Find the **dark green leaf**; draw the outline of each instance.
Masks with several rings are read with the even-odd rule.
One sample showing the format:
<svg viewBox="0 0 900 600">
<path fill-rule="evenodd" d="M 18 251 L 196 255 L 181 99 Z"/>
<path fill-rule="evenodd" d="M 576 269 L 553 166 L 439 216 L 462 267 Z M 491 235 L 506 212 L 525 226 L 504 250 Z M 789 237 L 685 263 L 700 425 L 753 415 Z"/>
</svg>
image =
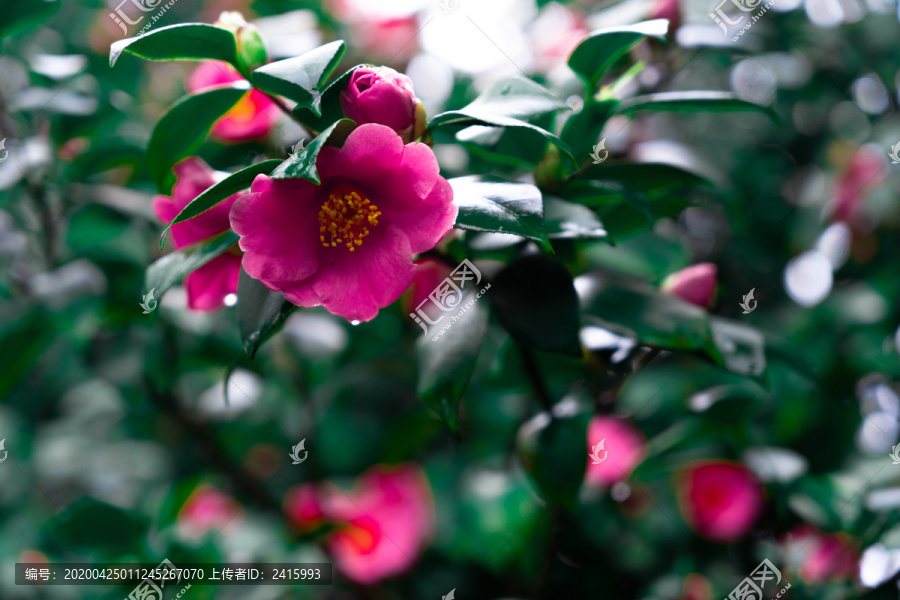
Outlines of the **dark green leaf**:
<svg viewBox="0 0 900 600">
<path fill-rule="evenodd" d="M 164 256 L 149 266 L 146 271 L 144 289 L 154 293 L 154 299 L 160 299 L 166 291 L 183 279 L 186 275 L 207 263 L 224 252 L 238 240 L 238 235 L 231 231 L 227 231 L 207 241 L 196 244 L 185 250 L 171 253 Z"/>
<path fill-rule="evenodd" d="M 714 91 L 686 91 L 682 92 L 668 92 L 645 95 L 623 100 L 619 103 L 617 113 L 630 114 L 640 110 L 647 110 L 686 113 L 711 112 L 760 112 L 766 114 L 775 122 L 780 122 L 780 118 L 771 107 L 761 105 L 740 99 L 730 92 Z"/>
<path fill-rule="evenodd" d="M 655 198 L 675 191 L 703 185 L 711 185 L 708 180 L 698 175 L 671 165 L 658 163 L 630 164 L 605 164 L 591 165 L 580 172 L 569 182 L 571 186 L 585 186 L 583 180 L 596 180 L 602 182 L 614 182 L 635 190 L 639 191 L 648 197 Z M 589 187 L 594 184 L 585 184 Z"/>
<path fill-rule="evenodd" d="M 600 320 L 632 330 L 642 344 L 674 350 L 702 350 L 720 366 L 725 363 L 714 341 L 709 316 L 704 310 L 673 296 L 668 295 L 645 283 L 608 274 L 593 273 L 583 276 L 581 303 L 583 312 Z"/>
<path fill-rule="evenodd" d="M 455 227 L 469 230 L 487 232 L 498 232 L 519 235 L 539 242 L 546 249 L 552 253 L 552 248 L 543 232 L 543 204 L 540 189 L 530 184 L 480 178 L 476 176 L 449 179 L 454 192 L 454 202 L 459 208 L 459 214 Z"/>
<path fill-rule="evenodd" d="M 136 513 L 126 511 L 90 498 L 85 498 L 75 502 L 67 507 L 54 518 L 51 526 L 56 538 L 64 543 L 87 549 L 96 549 L 104 552 L 117 553 L 132 551 L 145 537 L 149 523 L 146 518 Z"/>
<path fill-rule="evenodd" d="M 545 219 L 544 224 L 544 231 L 549 239 L 580 239 L 584 238 L 597 239 L 608 239 L 608 234 L 594 212 L 587 207 L 548 196 L 544 202 Z"/>
<path fill-rule="evenodd" d="M 576 47 L 569 58 L 568 66 L 588 84 L 587 95 L 592 94 L 596 85 L 610 67 L 640 41 L 647 37 L 653 37 L 664 40 L 667 34 L 669 23 L 666 19 L 657 19 L 628 26 L 611 28 L 594 31 Z"/>
<path fill-rule="evenodd" d="M 255 70 L 251 76 L 253 84 L 272 93 L 284 96 L 297 102 L 299 107 L 309 108 L 317 118 L 322 116 L 321 107 L 323 85 L 339 63 L 346 50 L 346 44 L 340 39 L 310 51 L 300 56 L 268 64 Z"/>
<path fill-rule="evenodd" d="M 280 329 L 286 319 L 296 306 L 285 299 L 283 294 L 279 292 L 273 292 L 264 286 L 261 282 L 250 277 L 242 268 L 239 281 L 237 311 L 239 328 L 242 340 L 244 352 L 252 358 L 263 342 Z"/>
<path fill-rule="evenodd" d="M 0 38 L 30 29 L 47 20 L 54 14 L 62 3 L 57 1 L 35 1 L 33 2 L 7 2 L 3 8 L 3 17 L 0 21 Z"/>
<path fill-rule="evenodd" d="M 337 121 L 343 118 L 343 113 L 339 101 L 341 92 L 345 89 L 353 72 L 367 65 L 357 65 L 350 69 L 331 81 L 324 89 L 319 100 L 320 114 L 315 113 L 308 107 L 299 105 L 293 109 L 293 116 L 302 123 L 313 131 L 322 131 Z"/>
<path fill-rule="evenodd" d="M 517 439 L 517 446 L 522 462 L 544 499 L 560 504 L 570 509 L 574 508 L 577 496 L 584 478 L 589 450 L 587 446 L 587 428 L 590 421 L 590 414 L 583 412 L 568 413 L 573 408 L 559 404 L 554 407 L 554 413 L 542 412 L 521 426 Z"/>
<path fill-rule="evenodd" d="M 521 78 L 507 78 L 496 82 L 470 104 L 458 110 L 444 112 L 434 117 L 428 124 L 428 130 L 433 130 L 443 126 L 451 125 L 468 126 L 477 125 L 499 127 L 519 127 L 537 133 L 556 145 L 574 162 L 571 151 L 566 143 L 554 134 L 529 122 L 529 119 L 568 108 L 565 104 L 553 96 L 549 91 L 532 81 Z"/>
<path fill-rule="evenodd" d="M 160 247 L 161 249 L 168 233 L 173 224 L 182 222 L 201 214 L 235 194 L 249 187 L 258 174 L 268 174 L 283 161 L 277 159 L 270 159 L 247 167 L 232 174 L 212 186 L 203 192 L 182 209 L 172 222 L 167 225 L 160 236 Z"/>
<path fill-rule="evenodd" d="M 418 369 L 417 395 L 456 432 L 458 403 L 474 371 L 479 353 L 488 325 L 488 312 L 485 306 L 473 292 L 464 294 L 456 310 L 449 312 L 423 335 L 417 343 Z M 465 309 L 464 315 L 459 316 L 459 312 Z"/>
<path fill-rule="evenodd" d="M 162 193 L 170 194 L 174 183 L 174 176 L 171 171 L 172 166 L 182 159 L 195 153 L 202 144 L 214 123 L 241 99 L 248 90 L 235 87 L 223 87 L 187 96 L 174 105 L 160 120 L 155 127 L 147 148 L 147 156 L 148 170 Z"/>
<path fill-rule="evenodd" d="M 356 126 L 352 120 L 346 119 L 341 119 L 319 134 L 306 148 L 284 161 L 270 174 L 273 179 L 298 178 L 304 178 L 316 184 L 321 183 L 318 174 L 315 164 L 319 153 L 325 145 L 340 147 Z"/>
<path fill-rule="evenodd" d="M 581 111 L 570 117 L 566 122 L 563 128 L 561 137 L 570 146 L 575 157 L 579 164 L 587 160 L 595 145 L 601 141 L 599 137 L 606 122 L 614 113 L 618 102 L 614 100 L 595 101 L 590 98 L 585 104 Z"/>
<path fill-rule="evenodd" d="M 189 23 L 168 26 L 154 29 L 143 35 L 116 41 L 110 47 L 110 67 L 114 66 L 123 51 L 127 52 L 148 60 L 199 60 L 210 59 L 228 62 L 240 69 L 237 57 L 236 39 L 231 31 L 211 25 L 200 23 Z"/>
<path fill-rule="evenodd" d="M 579 338 L 580 314 L 577 296 L 572 277 L 562 264 L 543 255 L 534 254 L 518 258 L 499 273 L 494 280 L 490 298 L 491 303 L 500 322 L 515 340 L 530 348 L 542 351 L 577 356 L 582 355 Z"/>
</svg>

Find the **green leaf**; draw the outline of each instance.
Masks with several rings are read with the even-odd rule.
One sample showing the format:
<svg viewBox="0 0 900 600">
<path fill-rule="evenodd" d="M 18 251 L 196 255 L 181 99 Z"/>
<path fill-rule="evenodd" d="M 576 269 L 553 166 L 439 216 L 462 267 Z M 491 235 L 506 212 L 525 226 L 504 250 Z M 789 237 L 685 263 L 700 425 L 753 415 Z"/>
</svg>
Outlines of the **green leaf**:
<svg viewBox="0 0 900 600">
<path fill-rule="evenodd" d="M 259 281 L 249 276 L 242 267 L 239 280 L 237 312 L 239 328 L 245 353 L 253 358 L 261 345 L 272 335 L 278 331 L 289 315 L 297 307 L 285 299 L 283 294 L 279 292 L 273 292 L 267 288 Z"/>
<path fill-rule="evenodd" d="M 323 86 L 342 58 L 346 50 L 346 45 L 343 40 L 337 40 L 310 51 L 300 56 L 268 64 L 255 70 L 251 76 L 253 84 L 267 91 L 284 96 L 298 103 L 298 107 L 309 108 L 315 116 L 320 117 Z"/>
<path fill-rule="evenodd" d="M 597 84 L 609 68 L 639 42 L 647 37 L 654 37 L 662 40 L 666 39 L 669 23 L 667 19 L 656 19 L 632 25 L 605 29 L 594 31 L 578 45 L 569 57 L 568 66 L 588 84 L 587 94 L 591 95 Z"/>
<path fill-rule="evenodd" d="M 173 221 L 166 226 L 161 235 L 159 244 L 162 248 L 168 233 L 173 224 L 182 222 L 192 218 L 212 208 L 219 203 L 250 186 L 257 175 L 262 174 L 268 174 L 283 161 L 279 159 L 270 159 L 250 166 L 233 173 L 204 191 L 180 211 Z"/>
<path fill-rule="evenodd" d="M 161 298 L 167 290 L 182 280 L 186 275 L 207 263 L 227 250 L 238 240 L 238 235 L 232 231 L 227 231 L 212 239 L 196 244 L 185 250 L 171 253 L 164 256 L 149 266 L 146 271 L 144 289 L 150 291 L 155 291 L 155 299 Z"/>
<path fill-rule="evenodd" d="M 502 325 L 516 341 L 528 347 L 541 351 L 581 357 L 582 353 L 579 337 L 580 321 L 579 303 L 572 277 L 562 264 L 544 255 L 533 254 L 518 258 L 501 271 L 494 279 L 490 299 L 494 311 Z"/>
<path fill-rule="evenodd" d="M 470 104 L 458 110 L 448 111 L 435 116 L 428 124 L 428 129 L 432 130 L 449 125 L 469 126 L 476 125 L 499 127 L 520 127 L 539 134 L 559 147 L 570 160 L 575 161 L 567 144 L 554 134 L 527 121 L 529 119 L 568 108 L 563 102 L 556 98 L 547 90 L 533 81 L 522 78 L 506 78 L 496 82 Z"/>
<path fill-rule="evenodd" d="M 343 113 L 339 101 L 341 93 L 349 82 L 351 75 L 358 69 L 368 65 L 356 65 L 330 82 L 321 93 L 318 103 L 320 110 L 316 113 L 309 107 L 298 105 L 291 111 L 294 117 L 313 131 L 322 131 L 337 121 L 343 118 Z"/>
<path fill-rule="evenodd" d="M 598 318 L 601 323 L 608 323 L 627 328 L 635 333 L 641 344 L 673 350 L 702 350 L 719 365 L 724 365 L 724 360 L 714 341 L 709 315 L 703 309 L 673 296 L 668 295 L 645 283 L 605 273 L 591 273 L 580 278 L 581 304 L 584 314 Z"/>
<path fill-rule="evenodd" d="M 82 498 L 68 506 L 51 521 L 51 528 L 56 538 L 64 543 L 81 548 L 98 550 L 110 553 L 132 552 L 145 537 L 148 527 L 148 520 L 142 515 L 115 507 L 90 498 Z"/>
<path fill-rule="evenodd" d="M 201 23 L 189 23 L 168 26 L 154 29 L 143 35 L 120 40 L 112 43 L 110 50 L 110 67 L 114 66 L 123 51 L 148 60 L 202 60 L 209 59 L 225 61 L 240 69 L 237 56 L 237 45 L 233 33 L 223 28 Z"/>
<path fill-rule="evenodd" d="M 418 371 L 417 394 L 453 431 L 457 430 L 458 403 L 464 392 L 475 369 L 479 352 L 488 327 L 488 312 L 486 307 L 473 292 L 464 294 L 458 305 L 459 309 L 448 313 L 422 336 L 417 343 Z M 470 302 L 472 303 L 462 316 L 457 316 Z"/>
<path fill-rule="evenodd" d="M 323 131 L 303 150 L 284 161 L 270 174 L 273 179 L 298 178 L 304 178 L 318 185 L 320 181 L 316 167 L 317 156 L 325 145 L 340 147 L 357 125 L 351 120 L 347 119 L 341 119 Z"/>
<path fill-rule="evenodd" d="M 585 104 L 581 111 L 570 117 L 563 127 L 561 136 L 564 141 L 569 144 L 575 157 L 579 164 L 587 160 L 595 145 L 600 141 L 599 137 L 607 120 L 614 114 L 618 102 L 614 100 L 605 100 L 599 102 L 589 99 Z"/>
<path fill-rule="evenodd" d="M 0 21 L 0 39 L 32 28 L 50 19 L 62 3 L 58 1 L 36 1 L 32 2 L 7 2 L 3 8 L 3 17 Z"/>
<path fill-rule="evenodd" d="M 631 114 L 640 110 L 647 110 L 683 113 L 712 112 L 760 112 L 766 114 L 776 123 L 780 122 L 780 118 L 771 107 L 761 105 L 741 99 L 729 92 L 715 91 L 686 91 L 682 92 L 666 92 L 639 96 L 623 100 L 619 103 L 617 112 L 624 114 Z"/>
<path fill-rule="evenodd" d="M 602 224 L 593 211 L 582 205 L 547 196 L 544 201 L 545 218 L 544 231 L 548 238 L 553 239 L 585 239 L 583 238 L 606 240 L 609 236 Z"/>
<path fill-rule="evenodd" d="M 582 185 L 584 180 L 612 181 L 639 191 L 648 197 L 655 198 L 683 189 L 711 184 L 708 180 L 701 176 L 671 165 L 659 163 L 643 163 L 641 164 L 609 164 L 591 165 L 584 169 L 571 180 L 570 184 L 575 186 Z"/>
<path fill-rule="evenodd" d="M 517 449 L 523 465 L 540 492 L 541 496 L 548 501 L 557 503 L 571 510 L 575 507 L 578 493 L 584 478 L 589 450 L 587 446 L 587 430 L 591 416 L 586 412 L 573 412 L 576 407 L 557 404 L 553 409 L 553 414 L 545 411 L 540 413 L 522 425 L 517 436 Z"/>
<path fill-rule="evenodd" d="M 551 253 L 552 247 L 543 232 L 543 204 L 540 189 L 530 184 L 469 176 L 449 180 L 454 192 L 454 203 L 460 208 L 455 227 L 473 231 L 506 233 L 522 236 L 536 241 Z"/>
<path fill-rule="evenodd" d="M 171 108 L 167 114 L 162 117 L 155 127 L 147 148 L 147 163 L 151 176 L 163 194 L 170 194 L 174 183 L 174 176 L 171 170 L 172 166 L 187 156 L 193 155 L 202 144 L 215 122 L 239 101 L 248 90 L 235 87 L 222 87 L 186 96 Z"/>
</svg>

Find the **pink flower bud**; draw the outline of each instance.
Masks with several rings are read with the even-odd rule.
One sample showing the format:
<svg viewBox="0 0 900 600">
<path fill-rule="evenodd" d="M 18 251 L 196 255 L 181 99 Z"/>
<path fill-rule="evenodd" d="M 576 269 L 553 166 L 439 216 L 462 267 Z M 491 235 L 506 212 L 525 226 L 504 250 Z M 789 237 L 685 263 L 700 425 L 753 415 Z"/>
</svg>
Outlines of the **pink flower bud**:
<svg viewBox="0 0 900 600">
<path fill-rule="evenodd" d="M 859 556 L 859 548 L 855 540 L 845 533 L 824 533 L 809 524 L 802 524 L 786 534 L 782 541 L 786 554 L 797 569 L 799 576 L 810 584 L 818 584 L 825 581 L 842 582 L 854 579 L 856 575 Z"/>
<path fill-rule="evenodd" d="M 630 422 L 609 416 L 596 416 L 590 421 L 587 431 L 587 442 L 589 453 L 586 469 L 585 484 L 594 487 L 607 487 L 619 481 L 627 479 L 635 468 L 646 455 L 646 439 Z"/>
<path fill-rule="evenodd" d="M 663 282 L 660 288 L 663 292 L 680 298 L 688 302 L 704 308 L 709 308 L 715 300 L 717 284 L 717 267 L 711 263 L 699 263 L 670 275 Z"/>
<path fill-rule="evenodd" d="M 211 529 L 221 529 L 233 521 L 237 522 L 238 515 L 242 512 L 241 506 L 229 495 L 217 489 L 207 485 L 200 485 L 189 497 L 178 513 L 177 520 L 180 529 L 187 537 L 199 537 Z"/>
<path fill-rule="evenodd" d="M 424 130 L 425 115 L 423 106 L 414 94 L 412 82 L 407 76 L 387 67 L 375 68 L 363 67 L 353 72 L 346 87 L 340 96 L 340 102 L 344 115 L 359 125 L 373 123 L 388 126 L 400 135 L 404 143 L 408 143 L 419 137 Z"/>
<path fill-rule="evenodd" d="M 747 533 L 760 514 L 763 503 L 763 489 L 753 474 L 740 463 L 722 460 L 709 460 L 693 464 L 680 474 L 676 484 L 680 510 L 687 524 L 700 535 L 716 541 L 730 541 L 739 538 Z"/>
</svg>

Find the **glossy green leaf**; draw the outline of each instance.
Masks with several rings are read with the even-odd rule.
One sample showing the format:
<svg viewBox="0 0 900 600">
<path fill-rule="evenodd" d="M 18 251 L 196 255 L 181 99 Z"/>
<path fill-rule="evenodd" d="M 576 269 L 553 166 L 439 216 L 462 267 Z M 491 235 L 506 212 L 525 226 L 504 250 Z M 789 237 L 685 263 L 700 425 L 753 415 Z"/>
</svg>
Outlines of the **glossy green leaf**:
<svg viewBox="0 0 900 600">
<path fill-rule="evenodd" d="M 570 146 L 575 157 L 579 164 L 589 159 L 590 154 L 596 145 L 600 143 L 600 135 L 606 122 L 615 112 L 617 100 L 605 100 L 600 102 L 589 100 L 580 111 L 569 118 L 563 127 L 561 137 Z"/>
<path fill-rule="evenodd" d="M 702 350 L 720 366 L 725 363 L 715 343 L 708 313 L 701 308 L 670 295 L 664 294 L 654 287 L 642 282 L 604 273 L 591 273 L 580 278 L 581 306 L 585 314 L 633 331 L 642 344 L 673 350 Z"/>
<path fill-rule="evenodd" d="M 464 293 L 457 309 L 448 312 L 420 338 L 416 345 L 418 368 L 417 394 L 453 431 L 457 430 L 458 403 L 464 392 L 475 369 L 479 352 L 488 327 L 488 313 L 487 306 L 482 297 L 476 299 L 476 292 Z"/>
<path fill-rule="evenodd" d="M 649 197 L 656 197 L 670 193 L 674 191 L 705 185 L 711 185 L 709 181 L 703 177 L 675 166 L 659 163 L 627 164 L 602 164 L 589 166 L 574 176 L 567 186 L 570 189 L 581 185 L 585 190 L 591 187 L 593 183 L 584 184 L 584 180 L 594 180 L 604 182 L 614 182 L 631 189 L 637 190 Z"/>
<path fill-rule="evenodd" d="M 228 62 L 239 69 L 236 41 L 232 32 L 212 25 L 200 23 L 188 23 L 167 26 L 151 30 L 143 35 L 120 40 L 112 43 L 110 50 L 110 67 L 114 66 L 123 52 L 127 52 L 148 60 L 201 60 L 210 59 Z"/>
<path fill-rule="evenodd" d="M 546 411 L 540 413 L 522 425 L 517 436 L 517 449 L 523 465 L 544 499 L 561 505 L 571 510 L 575 507 L 576 501 L 585 473 L 589 450 L 587 446 L 587 430 L 590 420 L 590 414 L 583 412 L 573 412 L 573 407 L 557 404 L 552 414 Z"/>
<path fill-rule="evenodd" d="M 356 126 L 352 120 L 346 119 L 341 119 L 322 132 L 302 150 L 281 163 L 270 175 L 274 179 L 297 178 L 304 178 L 317 184 L 321 183 L 315 165 L 320 150 L 327 145 L 340 147 Z"/>
<path fill-rule="evenodd" d="M 469 176 L 449 180 L 454 192 L 454 203 L 459 207 L 459 214 L 455 227 L 473 231 L 506 233 L 522 236 L 536 241 L 552 253 L 552 248 L 543 231 L 543 203 L 540 189 L 530 184 Z"/>
<path fill-rule="evenodd" d="M 208 240 L 194 245 L 184 250 L 170 253 L 157 260 L 146 269 L 144 288 L 148 293 L 152 291 L 156 300 L 160 299 L 168 289 L 182 280 L 188 274 L 220 255 L 238 241 L 238 235 L 230 230 Z"/>
<path fill-rule="evenodd" d="M 259 281 L 250 276 L 241 268 L 238 290 L 237 318 L 244 352 L 253 359 L 259 347 L 270 337 L 280 329 L 286 319 L 296 306 L 285 299 L 283 294 L 279 292 L 273 292 L 267 288 Z"/>
<path fill-rule="evenodd" d="M 295 107 L 292 114 L 296 119 L 315 132 L 324 130 L 344 117 L 339 101 L 341 93 L 349 82 L 351 75 L 358 69 L 368 65 L 357 65 L 341 74 L 326 85 L 322 91 L 318 100 L 319 111 L 315 112 L 309 107 L 301 105 Z"/>
<path fill-rule="evenodd" d="M 162 248 L 168 233 L 173 224 L 182 222 L 197 216 L 237 193 L 250 187 L 256 176 L 260 174 L 268 174 L 283 161 L 277 159 L 270 159 L 250 166 L 233 173 L 204 191 L 180 211 L 173 221 L 166 226 L 160 237 L 160 248 Z"/>
<path fill-rule="evenodd" d="M 501 271 L 494 279 L 490 297 L 490 301 L 496 315 L 503 326 L 516 341 L 534 350 L 577 356 L 582 354 L 579 338 L 580 320 L 579 304 L 572 277 L 562 264 L 544 255 L 533 254 L 518 258 Z"/>
<path fill-rule="evenodd" d="M 558 146 L 568 158 L 574 162 L 570 148 L 563 140 L 545 129 L 528 122 L 529 119 L 568 108 L 565 104 L 537 83 L 523 78 L 506 78 L 496 82 L 470 104 L 458 110 L 448 111 L 435 116 L 428 124 L 428 129 L 432 131 L 440 127 L 451 125 L 468 126 L 476 125 L 498 127 L 514 127 L 523 128 L 536 133 Z"/>
<path fill-rule="evenodd" d="M 258 68 L 250 75 L 253 84 L 267 91 L 284 96 L 298 103 L 298 107 L 309 108 L 317 118 L 322 115 L 321 109 L 322 93 L 325 83 L 338 65 L 346 50 L 346 44 L 340 39 L 310 51 L 300 56 L 279 61 Z"/>
<path fill-rule="evenodd" d="M 650 94 L 631 98 L 619 102 L 617 112 L 624 114 L 630 114 L 642 110 L 661 111 L 681 113 L 720 112 L 758 112 L 766 114 L 775 122 L 780 122 L 778 115 L 771 107 L 761 105 L 741 99 L 729 92 L 715 91 L 681 91 Z"/>
<path fill-rule="evenodd" d="M 601 222 L 593 211 L 582 205 L 547 196 L 544 200 L 545 219 L 544 224 L 544 231 L 549 239 L 597 239 L 604 240 L 610 237 Z"/>
<path fill-rule="evenodd" d="M 645 38 L 650 37 L 665 40 L 669 24 L 667 19 L 656 19 L 632 25 L 598 30 L 593 32 L 579 44 L 569 57 L 568 66 L 588 84 L 587 94 L 592 94 L 596 85 L 610 67 L 633 47 Z"/>
<path fill-rule="evenodd" d="M 186 96 L 171 108 L 167 114 L 162 117 L 155 127 L 147 148 L 147 159 L 148 169 L 159 190 L 164 194 L 170 194 L 174 183 L 174 176 L 171 170 L 173 166 L 183 158 L 193 155 L 205 140 L 214 123 L 240 100 L 248 90 L 237 87 L 223 87 Z"/>
</svg>

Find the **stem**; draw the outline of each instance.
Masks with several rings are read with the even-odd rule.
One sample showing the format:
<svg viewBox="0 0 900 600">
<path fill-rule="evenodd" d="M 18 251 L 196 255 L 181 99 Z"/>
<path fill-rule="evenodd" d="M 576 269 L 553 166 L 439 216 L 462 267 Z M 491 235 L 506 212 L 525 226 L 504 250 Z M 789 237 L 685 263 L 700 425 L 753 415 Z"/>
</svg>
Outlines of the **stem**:
<svg viewBox="0 0 900 600">
<path fill-rule="evenodd" d="M 541 374 L 533 352 L 520 343 L 517 343 L 520 355 L 526 374 L 529 379 L 535 394 L 542 405 L 548 412 L 552 411 L 553 399 L 547 387 Z"/>
<path fill-rule="evenodd" d="M 268 98 L 272 100 L 275 105 L 283 112 L 292 119 L 295 120 L 292 112 L 290 108 L 285 104 L 283 100 L 267 92 L 263 92 Z"/>
</svg>

